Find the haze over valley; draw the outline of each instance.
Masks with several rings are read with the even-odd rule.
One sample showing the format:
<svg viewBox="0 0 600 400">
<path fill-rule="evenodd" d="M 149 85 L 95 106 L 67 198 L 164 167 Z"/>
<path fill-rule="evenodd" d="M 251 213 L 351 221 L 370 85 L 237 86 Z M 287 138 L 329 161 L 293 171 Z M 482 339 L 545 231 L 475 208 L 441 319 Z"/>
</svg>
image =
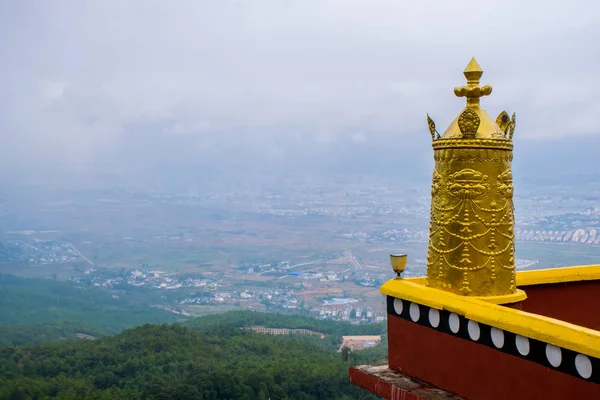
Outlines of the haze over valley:
<svg viewBox="0 0 600 400">
<path fill-rule="evenodd" d="M 402 251 L 409 254 L 407 275 L 417 276 L 425 274 L 429 213 L 429 177 L 424 173 L 407 173 L 432 168 L 424 157 L 408 157 L 389 161 L 388 169 L 366 164 L 364 173 L 357 171 L 340 172 L 347 164 L 330 159 L 331 168 L 307 164 L 302 174 L 283 163 L 277 168 L 270 168 L 270 162 L 242 161 L 244 168 L 221 166 L 208 171 L 146 174 L 143 178 L 122 176 L 72 183 L 28 185 L 14 182 L 2 196 L 2 271 L 23 276 L 69 280 L 85 287 L 98 286 L 112 294 L 122 296 L 127 290 L 141 288 L 163 293 L 156 305 L 185 317 L 236 309 L 268 310 L 359 322 L 381 321 L 386 314 L 377 288 L 392 276 L 388 253 Z M 598 189 L 592 169 L 560 184 L 551 177 L 569 174 L 551 166 L 544 171 L 530 171 L 527 163 L 522 161 L 515 168 L 516 204 L 517 268 L 545 268 L 568 265 L 596 263 L 600 254 Z M 423 154 L 431 153 L 431 148 L 423 148 Z"/>
</svg>

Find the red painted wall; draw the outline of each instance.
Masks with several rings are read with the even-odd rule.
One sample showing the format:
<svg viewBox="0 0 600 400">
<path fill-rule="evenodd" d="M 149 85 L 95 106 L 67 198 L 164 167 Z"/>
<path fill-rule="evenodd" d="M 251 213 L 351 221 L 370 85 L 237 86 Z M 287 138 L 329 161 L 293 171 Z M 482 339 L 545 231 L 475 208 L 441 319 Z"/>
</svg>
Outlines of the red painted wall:
<svg viewBox="0 0 600 400">
<path fill-rule="evenodd" d="M 530 399 L 558 400 L 571 399 L 600 399 L 600 385 L 577 378 L 572 376 L 468 340 L 440 332 L 434 329 L 414 323 L 392 315 L 388 315 L 389 367 L 467 399 L 483 400 Z"/>
<path fill-rule="evenodd" d="M 545 316 L 554 318 L 596 330 L 600 330 L 600 313 L 596 311 L 599 304 L 600 306 L 600 281 L 581 281 L 579 282 L 572 282 L 540 285 L 524 286 L 519 288 L 526 292 L 527 298 L 522 304 L 523 311 L 531 312 Z"/>
</svg>

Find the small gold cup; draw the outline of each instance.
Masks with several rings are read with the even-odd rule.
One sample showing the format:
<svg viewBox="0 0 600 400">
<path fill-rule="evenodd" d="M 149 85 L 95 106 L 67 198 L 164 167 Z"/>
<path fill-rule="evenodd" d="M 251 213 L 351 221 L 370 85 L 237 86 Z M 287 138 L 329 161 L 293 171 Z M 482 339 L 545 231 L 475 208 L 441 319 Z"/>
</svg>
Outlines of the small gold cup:
<svg viewBox="0 0 600 400">
<path fill-rule="evenodd" d="M 407 254 L 390 254 L 390 259 L 392 267 L 394 271 L 397 275 L 396 279 L 402 279 L 401 275 L 404 271 L 406 266 L 407 258 Z"/>
</svg>

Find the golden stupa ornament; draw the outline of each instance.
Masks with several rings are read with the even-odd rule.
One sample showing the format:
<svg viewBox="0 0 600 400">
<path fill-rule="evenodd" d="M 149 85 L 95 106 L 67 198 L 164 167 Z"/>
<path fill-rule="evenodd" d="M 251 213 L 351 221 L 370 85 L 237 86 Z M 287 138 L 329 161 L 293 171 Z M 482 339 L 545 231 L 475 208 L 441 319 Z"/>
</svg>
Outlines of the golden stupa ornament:
<svg viewBox="0 0 600 400">
<path fill-rule="evenodd" d="M 511 169 L 515 115 L 510 118 L 504 110 L 494 121 L 480 106 L 480 98 L 491 94 L 493 88 L 488 85 L 480 87 L 479 82 L 483 72 L 473 57 L 464 72 L 468 85 L 455 88 L 454 93 L 459 97 L 466 97 L 466 106 L 441 137 L 436 130 L 434 121 L 427 115 L 428 126 L 432 137 L 435 165 L 433 172 L 429 243 L 427 261 L 427 281 L 429 286 L 462 295 L 477 296 L 501 296 L 515 293 L 514 222 L 512 175 Z"/>
</svg>

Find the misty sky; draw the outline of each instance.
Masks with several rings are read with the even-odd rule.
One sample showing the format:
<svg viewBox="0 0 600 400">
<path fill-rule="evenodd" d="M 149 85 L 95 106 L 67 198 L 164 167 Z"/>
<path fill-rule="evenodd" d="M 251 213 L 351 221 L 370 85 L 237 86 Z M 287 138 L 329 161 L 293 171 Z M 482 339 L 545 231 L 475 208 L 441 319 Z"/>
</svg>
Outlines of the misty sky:
<svg viewBox="0 0 600 400">
<path fill-rule="evenodd" d="M 431 114 L 442 132 L 463 106 L 465 100 L 454 97 L 452 87 L 464 84 L 463 69 L 473 55 L 485 71 L 482 82 L 494 86 L 493 94 L 481 103 L 493 117 L 504 109 L 517 112 L 517 140 L 567 137 L 584 144 L 589 135 L 597 135 L 600 110 L 600 7 L 591 1 L 500 1 L 300 0 L 48 1 L 0 0 L 0 61 L 0 161 L 5 174 L 38 174 L 59 166 L 63 172 L 92 165 L 159 165 L 199 159 L 242 158 L 251 153 L 257 158 L 284 160 L 312 152 L 319 157 L 367 152 L 366 160 L 403 143 L 426 149 L 422 157 L 431 158 L 425 112 Z"/>
</svg>

